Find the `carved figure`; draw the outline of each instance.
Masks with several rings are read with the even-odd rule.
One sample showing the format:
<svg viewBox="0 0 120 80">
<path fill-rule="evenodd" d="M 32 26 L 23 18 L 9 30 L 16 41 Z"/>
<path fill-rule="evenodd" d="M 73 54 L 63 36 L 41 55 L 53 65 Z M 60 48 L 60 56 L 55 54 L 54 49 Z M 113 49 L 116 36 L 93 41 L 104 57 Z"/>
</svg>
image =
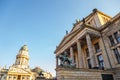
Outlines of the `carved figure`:
<svg viewBox="0 0 120 80">
<path fill-rule="evenodd" d="M 61 64 L 60 62 L 60 66 L 67 67 L 74 67 L 75 65 L 76 64 L 72 64 L 72 59 L 68 57 L 68 56 L 67 52 L 64 52 L 64 53 L 58 56 L 58 59 L 59 57 Z"/>
</svg>

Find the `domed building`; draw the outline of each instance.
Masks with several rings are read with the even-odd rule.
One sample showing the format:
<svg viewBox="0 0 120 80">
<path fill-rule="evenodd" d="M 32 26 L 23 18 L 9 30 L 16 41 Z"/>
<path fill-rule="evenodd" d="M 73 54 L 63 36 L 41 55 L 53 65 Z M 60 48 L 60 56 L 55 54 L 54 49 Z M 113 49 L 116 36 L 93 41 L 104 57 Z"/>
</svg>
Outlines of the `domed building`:
<svg viewBox="0 0 120 80">
<path fill-rule="evenodd" d="M 14 64 L 10 67 L 8 67 L 10 68 L 5 70 L 7 70 L 6 73 L 5 73 L 1 76 L 1 80 L 35 80 L 34 71 L 33 73 L 29 67 L 29 58 L 28 49 L 27 45 L 23 45 L 20 49 L 16 57 L 16 59 L 15 64 Z"/>
</svg>

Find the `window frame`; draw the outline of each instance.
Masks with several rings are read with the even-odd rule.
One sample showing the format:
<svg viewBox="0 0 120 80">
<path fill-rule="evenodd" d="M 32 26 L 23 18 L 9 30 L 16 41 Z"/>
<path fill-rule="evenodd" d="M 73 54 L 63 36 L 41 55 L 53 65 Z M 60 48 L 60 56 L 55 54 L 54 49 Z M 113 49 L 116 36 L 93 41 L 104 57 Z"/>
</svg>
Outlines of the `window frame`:
<svg viewBox="0 0 120 80">
<path fill-rule="evenodd" d="M 113 52 L 116 59 L 119 65 L 120 63 L 120 54 L 117 48 L 116 48 L 112 50 L 114 51 Z"/>
<path fill-rule="evenodd" d="M 119 32 L 115 32 L 114 34 L 115 40 L 116 38 L 117 43 L 120 43 L 120 37 L 118 33 Z"/>
<path fill-rule="evenodd" d="M 112 47 L 113 45 L 114 47 L 115 43 L 114 39 L 112 35 L 108 36 L 108 37 Z"/>
<path fill-rule="evenodd" d="M 105 65 L 102 54 L 98 54 L 100 55 L 97 55 L 97 58 L 99 66 L 100 69 L 104 69 Z M 99 57 L 100 56 L 102 57 L 101 61 Z M 102 64 L 102 65 L 101 66 L 101 64 Z"/>
<path fill-rule="evenodd" d="M 92 69 L 91 59 L 87 59 L 88 67 L 90 69 Z"/>
<path fill-rule="evenodd" d="M 98 42 L 94 44 L 95 49 L 96 53 L 100 52 L 100 46 Z"/>
</svg>

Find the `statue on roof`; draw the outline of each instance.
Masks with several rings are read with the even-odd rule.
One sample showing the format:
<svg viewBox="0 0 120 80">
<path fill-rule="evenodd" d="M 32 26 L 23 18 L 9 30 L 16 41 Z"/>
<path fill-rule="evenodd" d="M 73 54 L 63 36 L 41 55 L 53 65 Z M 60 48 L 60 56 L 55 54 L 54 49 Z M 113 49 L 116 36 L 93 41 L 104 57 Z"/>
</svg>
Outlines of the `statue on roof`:
<svg viewBox="0 0 120 80">
<path fill-rule="evenodd" d="M 83 20 L 83 25 L 85 22 L 85 18 L 83 18 L 82 22 Z"/>
<path fill-rule="evenodd" d="M 76 23 L 79 23 L 80 21 L 80 19 L 76 19 Z"/>
</svg>

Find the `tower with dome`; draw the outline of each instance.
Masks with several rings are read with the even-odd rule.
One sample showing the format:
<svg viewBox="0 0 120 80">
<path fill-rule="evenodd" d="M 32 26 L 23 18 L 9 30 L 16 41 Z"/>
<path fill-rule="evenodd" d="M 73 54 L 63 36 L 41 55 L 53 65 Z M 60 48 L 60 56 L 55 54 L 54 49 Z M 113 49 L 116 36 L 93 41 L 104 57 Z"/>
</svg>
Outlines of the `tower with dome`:
<svg viewBox="0 0 120 80">
<path fill-rule="evenodd" d="M 10 69 L 5 69 L 5 73 L 2 75 L 1 80 L 35 80 L 35 73 L 31 71 L 31 69 L 29 67 L 29 58 L 28 49 L 27 45 L 23 45 L 20 49 L 16 57 L 15 65 L 14 63 L 13 65 L 8 68 Z"/>
</svg>

